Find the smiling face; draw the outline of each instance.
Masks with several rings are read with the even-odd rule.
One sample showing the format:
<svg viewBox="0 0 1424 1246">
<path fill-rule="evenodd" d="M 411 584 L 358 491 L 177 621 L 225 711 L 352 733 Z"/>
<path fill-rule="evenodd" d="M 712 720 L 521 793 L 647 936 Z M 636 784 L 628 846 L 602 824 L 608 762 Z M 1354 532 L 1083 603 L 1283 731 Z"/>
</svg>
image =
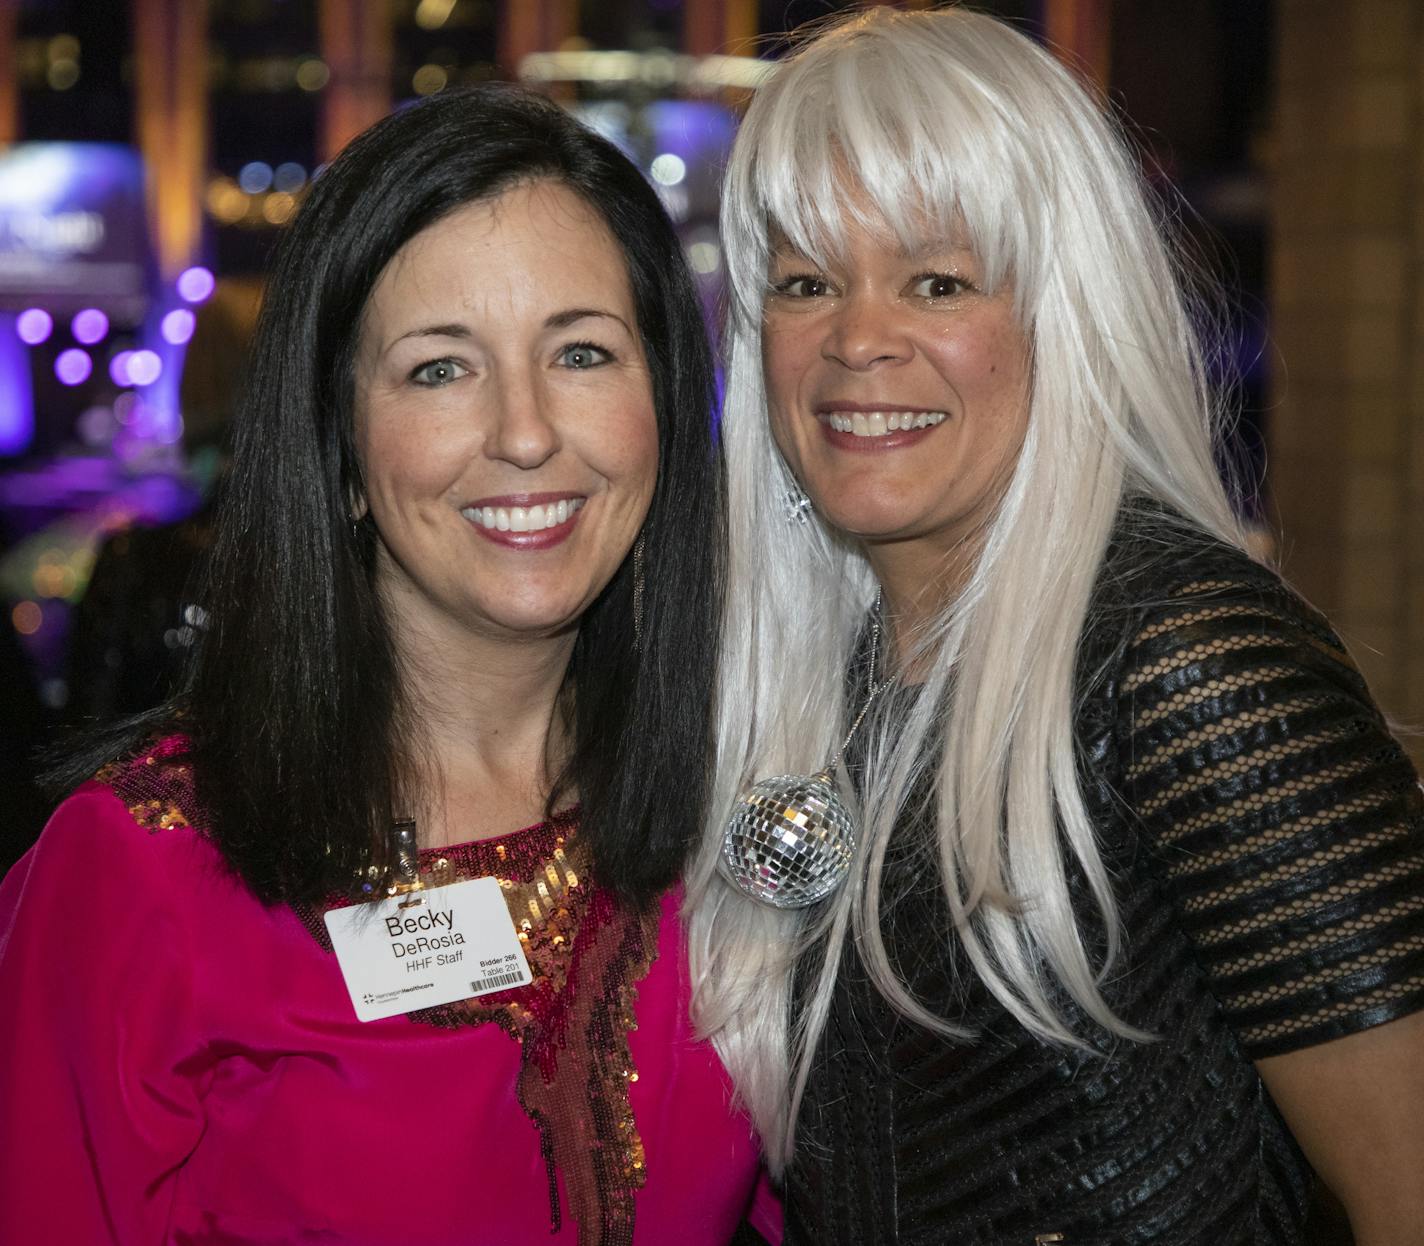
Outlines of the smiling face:
<svg viewBox="0 0 1424 1246">
<path fill-rule="evenodd" d="M 582 198 L 562 184 L 542 180 L 460 208 L 412 238 L 382 271 L 365 309 L 358 345 L 355 431 L 365 490 L 360 506 L 368 508 L 378 533 L 376 584 L 399 636 L 410 625 L 428 634 L 461 629 L 495 637 L 554 635 L 571 630 L 626 557 L 647 513 L 657 473 L 658 439 L 651 384 L 623 253 L 605 223 Z"/>
<path fill-rule="evenodd" d="M 786 461 L 826 522 L 865 541 L 873 563 L 879 553 L 941 562 L 972 546 L 992 516 L 1014 467 L 1027 428 L 1031 349 L 1015 315 L 1011 290 L 985 290 L 982 265 L 963 239 L 932 237 L 907 250 L 889 229 L 866 229 L 850 221 L 839 256 L 823 267 L 780 237 L 774 237 L 763 323 L 763 355 L 773 436 Z"/>
</svg>

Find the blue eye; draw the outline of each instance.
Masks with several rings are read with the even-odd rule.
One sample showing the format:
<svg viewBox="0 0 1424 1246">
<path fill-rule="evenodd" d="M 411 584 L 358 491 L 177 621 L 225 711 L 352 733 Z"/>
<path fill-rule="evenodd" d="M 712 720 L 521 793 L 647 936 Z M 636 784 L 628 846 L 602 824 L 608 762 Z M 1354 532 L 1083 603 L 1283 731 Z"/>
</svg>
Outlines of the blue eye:
<svg viewBox="0 0 1424 1246">
<path fill-rule="evenodd" d="M 410 378 L 415 384 L 428 387 L 442 387 L 467 374 L 468 370 L 464 366 L 449 358 L 443 358 L 420 365 L 411 372 Z"/>
<path fill-rule="evenodd" d="M 561 349 L 559 359 L 562 365 L 577 370 L 589 369 L 610 362 L 612 358 L 610 352 L 599 346 L 590 342 L 569 343 Z"/>
</svg>

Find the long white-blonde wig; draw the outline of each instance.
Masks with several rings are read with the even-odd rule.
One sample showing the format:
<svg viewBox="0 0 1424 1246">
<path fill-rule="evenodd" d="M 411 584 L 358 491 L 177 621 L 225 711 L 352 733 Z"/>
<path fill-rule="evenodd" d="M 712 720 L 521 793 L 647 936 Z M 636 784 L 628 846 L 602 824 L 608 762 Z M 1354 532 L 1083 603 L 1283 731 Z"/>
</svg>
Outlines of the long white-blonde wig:
<svg viewBox="0 0 1424 1246">
<path fill-rule="evenodd" d="M 952 926 L 925 936 L 959 943 L 975 973 L 1020 1024 L 1047 1043 L 1082 1041 L 1050 1000 L 1050 974 L 1093 1024 L 1128 1041 L 1144 1038 L 1113 1015 L 1098 988 L 1119 950 L 1117 906 L 1080 790 L 1074 744 L 1075 661 L 1093 587 L 1119 508 L 1129 496 L 1151 498 L 1234 545 L 1242 539 L 1213 459 L 1211 403 L 1184 287 L 1127 143 L 1073 74 L 1033 41 L 998 20 L 961 9 L 911 13 L 882 6 L 819 30 L 761 86 L 740 130 L 726 179 L 721 223 L 730 279 L 729 360 L 723 429 L 730 474 L 731 551 L 722 662 L 713 814 L 687 883 L 695 1017 L 718 1049 L 759 1129 L 774 1172 L 792 1155 L 795 1117 L 847 937 L 852 937 L 879 989 L 902 1013 L 951 1035 L 964 1032 L 914 999 L 892 969 L 880 931 L 880 880 L 889 836 L 920 770 L 931 768 L 942 880 Z M 860 548 L 818 520 L 787 522 L 784 498 L 794 482 L 771 437 L 762 368 L 762 317 L 772 228 L 810 256 L 835 254 L 852 210 L 913 243 L 915 230 L 966 231 L 992 289 L 1010 289 L 1033 356 L 1028 428 L 1022 450 L 966 584 L 915 644 L 934 661 L 891 739 L 886 721 L 869 720 L 860 801 L 861 840 L 847 886 L 810 913 L 778 912 L 740 894 L 718 872 L 723 827 L 743 786 L 766 775 L 815 772 L 841 742 L 848 661 L 876 587 Z M 1081 869 L 1110 934 L 1105 956 L 1090 956 L 1069 900 L 1069 860 Z M 792 967 L 801 956 L 805 987 L 792 1016 Z"/>
</svg>

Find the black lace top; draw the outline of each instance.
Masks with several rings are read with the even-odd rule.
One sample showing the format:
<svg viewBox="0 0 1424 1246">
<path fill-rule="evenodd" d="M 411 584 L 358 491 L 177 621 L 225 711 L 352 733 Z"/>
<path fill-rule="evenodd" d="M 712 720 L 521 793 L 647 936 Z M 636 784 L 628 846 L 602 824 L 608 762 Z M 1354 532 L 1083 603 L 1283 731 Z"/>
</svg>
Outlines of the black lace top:
<svg viewBox="0 0 1424 1246">
<path fill-rule="evenodd" d="M 1250 1061 L 1334 1039 L 1424 1008 L 1424 802 L 1417 779 L 1330 628 L 1271 573 L 1207 539 L 1151 536 L 1151 522 L 1124 527 L 1099 578 L 1093 618 L 1080 653 L 1078 739 L 1085 792 L 1120 902 L 1128 952 L 1104 993 L 1119 1017 L 1161 1038 L 1150 1045 L 1110 1040 L 1063 1001 L 1062 1009 L 1096 1051 L 1060 1050 L 1030 1038 L 979 984 L 951 942 L 933 858 L 932 827 L 906 823 L 886 859 L 887 948 L 920 1000 L 979 1031 L 975 1041 L 945 1040 L 898 1016 L 873 988 L 853 951 L 848 949 L 798 1125 L 798 1151 L 786 1181 L 787 1243 L 991 1244 L 1271 1244 L 1300 1242 L 1311 1175 Z"/>
</svg>

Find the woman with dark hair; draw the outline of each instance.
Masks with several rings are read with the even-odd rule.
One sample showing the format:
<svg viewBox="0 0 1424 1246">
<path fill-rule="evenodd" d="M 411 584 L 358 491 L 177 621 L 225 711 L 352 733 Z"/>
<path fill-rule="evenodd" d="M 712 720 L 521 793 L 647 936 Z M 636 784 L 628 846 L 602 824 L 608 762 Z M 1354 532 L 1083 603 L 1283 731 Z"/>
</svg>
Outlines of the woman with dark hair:
<svg viewBox="0 0 1424 1246">
<path fill-rule="evenodd" d="M 1424 1240 L 1424 803 L 1415 774 L 1329 624 L 1249 555 L 1212 457 L 1212 411 L 1192 312 L 1131 155 L 1098 104 L 1050 53 L 1004 22 L 959 8 L 910 13 L 883 5 L 819 30 L 760 87 L 737 136 L 723 198 L 723 239 L 733 295 L 724 435 L 731 516 L 716 788 L 703 852 L 688 877 L 690 942 L 698 1011 L 757 1120 L 770 1163 L 785 1179 L 788 1242 L 844 1244 L 1300 1246 L 1314 1170 L 1341 1197 L 1360 1245 Z"/>
<path fill-rule="evenodd" d="M 440 98 L 389 117 L 354 142 L 318 181 L 280 249 L 258 333 L 202 604 L 207 624 L 182 695 L 163 711 L 116 732 L 72 769 L 97 775 L 70 797 L 0 891 L 0 1154 L 0 1239 L 76 1242 L 536 1242 L 727 1241 L 748 1205 L 758 1154 L 713 1053 L 691 1035 L 675 882 L 704 804 L 723 510 L 708 351 L 678 242 L 651 188 L 616 150 L 539 97 L 498 87 Z"/>
</svg>

